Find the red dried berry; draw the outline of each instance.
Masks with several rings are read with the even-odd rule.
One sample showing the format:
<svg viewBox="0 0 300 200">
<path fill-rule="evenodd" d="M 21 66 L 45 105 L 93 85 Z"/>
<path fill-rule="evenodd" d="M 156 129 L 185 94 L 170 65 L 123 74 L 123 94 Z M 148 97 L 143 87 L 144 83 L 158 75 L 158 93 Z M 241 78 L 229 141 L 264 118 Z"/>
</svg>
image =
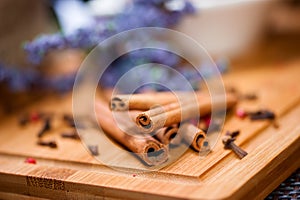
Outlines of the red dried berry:
<svg viewBox="0 0 300 200">
<path fill-rule="evenodd" d="M 39 113 L 35 112 L 32 112 L 30 115 L 30 121 L 35 122 L 37 122 L 40 118 L 40 117 Z"/>
<path fill-rule="evenodd" d="M 239 107 L 236 111 L 236 116 L 242 119 L 246 117 L 247 115 L 246 111 L 244 109 L 240 108 Z"/>
<path fill-rule="evenodd" d="M 26 158 L 25 163 L 34 164 L 36 164 L 36 160 L 34 158 L 28 157 L 30 158 Z"/>
</svg>

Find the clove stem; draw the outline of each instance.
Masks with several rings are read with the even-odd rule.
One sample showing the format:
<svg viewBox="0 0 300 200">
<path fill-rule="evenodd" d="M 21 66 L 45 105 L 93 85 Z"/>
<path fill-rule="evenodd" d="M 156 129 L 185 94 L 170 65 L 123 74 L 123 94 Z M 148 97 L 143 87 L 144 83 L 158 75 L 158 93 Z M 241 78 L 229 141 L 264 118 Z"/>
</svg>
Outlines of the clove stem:
<svg viewBox="0 0 300 200">
<path fill-rule="evenodd" d="M 231 150 L 241 159 L 247 155 L 248 153 L 242 149 L 233 142 L 232 142 L 228 145 Z"/>
</svg>

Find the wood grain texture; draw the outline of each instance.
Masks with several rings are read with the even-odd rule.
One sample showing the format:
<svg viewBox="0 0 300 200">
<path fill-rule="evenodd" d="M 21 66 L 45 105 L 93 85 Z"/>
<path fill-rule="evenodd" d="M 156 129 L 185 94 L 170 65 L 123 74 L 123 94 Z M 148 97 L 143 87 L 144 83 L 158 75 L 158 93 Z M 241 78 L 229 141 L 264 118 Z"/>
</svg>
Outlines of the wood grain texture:
<svg viewBox="0 0 300 200">
<path fill-rule="evenodd" d="M 252 122 L 248 119 L 240 120 L 230 113 L 222 132 L 239 129 L 241 133 L 235 142 L 249 153 L 244 159 L 240 160 L 229 150 L 224 150 L 220 139 L 215 145 L 212 152 L 201 160 L 196 152 L 189 150 L 175 162 L 156 172 L 141 172 L 116 170 L 104 165 L 90 155 L 80 141 L 61 138 L 58 134 L 65 129 L 60 120 L 54 121 L 54 130 L 44 135 L 46 139 L 56 138 L 58 145 L 58 149 L 53 149 L 42 147 L 36 145 L 36 135 L 41 125 L 39 123 L 22 128 L 17 125 L 17 116 L 12 116 L 2 120 L 0 128 L 0 197 L 13 198 L 13 193 L 25 199 L 29 196 L 63 199 L 69 198 L 116 199 L 221 199 L 261 199 L 271 192 L 274 188 L 300 166 L 299 154 L 300 150 L 300 126 L 299 122 L 300 110 L 300 86 L 299 81 L 300 61 L 279 66 L 263 66 L 253 69 L 239 69 L 224 76 L 224 83 L 228 86 L 234 86 L 242 92 L 257 92 L 259 99 L 253 102 L 240 102 L 237 107 L 253 110 L 261 108 L 268 108 L 274 111 L 278 117 L 279 129 L 275 129 L 269 121 Z M 71 112 L 71 97 L 67 96 L 62 98 L 50 97 L 32 106 L 28 110 L 43 109 L 41 110 L 58 113 Z M 37 165 L 23 163 L 25 158 L 29 156 L 37 159 Z"/>
</svg>

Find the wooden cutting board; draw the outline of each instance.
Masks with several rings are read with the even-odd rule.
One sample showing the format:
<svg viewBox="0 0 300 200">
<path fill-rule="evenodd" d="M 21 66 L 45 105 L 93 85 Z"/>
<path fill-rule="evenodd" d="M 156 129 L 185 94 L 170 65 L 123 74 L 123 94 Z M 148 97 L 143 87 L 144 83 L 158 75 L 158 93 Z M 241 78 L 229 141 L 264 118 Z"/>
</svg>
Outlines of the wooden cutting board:
<svg viewBox="0 0 300 200">
<path fill-rule="evenodd" d="M 54 124 L 54 130 L 46 135 L 46 139 L 54 138 L 58 144 L 58 149 L 52 149 L 36 145 L 37 138 L 36 134 L 41 127 L 41 123 L 31 124 L 24 128 L 17 125 L 18 115 L 5 118 L 1 120 L 0 131 L 0 198 L 21 198 L 25 199 L 29 196 L 60 199 L 70 198 L 83 199 L 172 199 L 261 199 L 267 195 L 295 170 L 300 166 L 300 86 L 299 82 L 300 68 L 300 62 L 235 70 L 224 76 L 224 82 L 226 86 L 233 86 L 246 93 L 255 92 L 260 98 L 254 102 L 242 101 L 238 106 L 250 110 L 265 108 L 275 111 L 278 118 L 279 128 L 275 128 L 269 121 L 252 122 L 247 119 L 242 120 L 233 115 L 229 116 L 222 133 L 228 130 L 240 130 L 241 134 L 235 142 L 249 153 L 244 159 L 240 160 L 229 150 L 224 150 L 220 139 L 212 152 L 203 159 L 199 159 L 198 153 L 189 150 L 175 162 L 156 172 L 145 172 L 141 173 L 116 170 L 104 165 L 90 155 L 80 141 L 61 138 L 59 134 L 66 129 L 58 119 Z M 47 97 L 26 110 L 32 111 L 39 110 L 55 113 L 71 113 L 71 95 L 63 97 Z M 36 165 L 24 163 L 25 157 L 34 157 L 37 161 Z"/>
</svg>

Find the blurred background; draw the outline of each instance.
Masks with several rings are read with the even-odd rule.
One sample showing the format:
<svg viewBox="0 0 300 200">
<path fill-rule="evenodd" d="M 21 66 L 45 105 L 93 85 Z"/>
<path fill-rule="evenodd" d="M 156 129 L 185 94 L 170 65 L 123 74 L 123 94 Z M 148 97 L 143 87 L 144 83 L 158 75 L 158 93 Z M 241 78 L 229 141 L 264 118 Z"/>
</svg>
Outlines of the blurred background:
<svg viewBox="0 0 300 200">
<path fill-rule="evenodd" d="M 68 75 L 75 72 L 87 52 L 80 44 L 65 48 L 57 47 L 55 51 L 49 51 L 38 64 L 31 61 L 24 49 L 25 44 L 34 40 L 44 34 L 52 34 L 57 33 L 69 36 L 79 30 L 84 30 L 92 27 L 96 20 L 98 25 L 113 17 L 125 12 L 132 0 L 120 0 L 116 1 L 104 0 L 1 0 L 0 5 L 0 76 L 1 108 L 0 115 L 21 107 L 47 94 L 48 90 L 41 90 L 38 86 L 43 82 L 32 84 L 29 89 L 25 87 L 24 76 L 27 80 L 40 80 L 33 77 L 42 77 L 45 85 L 51 85 L 64 89 Z M 257 62 L 278 62 L 299 57 L 300 53 L 300 0 L 190 0 L 195 9 L 195 14 L 184 16 L 180 21 L 170 22 L 172 28 L 188 35 L 205 47 L 205 48 L 215 61 L 222 60 L 230 63 L 230 67 L 248 67 Z M 174 14 L 182 13 L 178 12 L 181 0 L 172 0 L 163 7 Z M 51 42 L 56 43 L 56 38 L 41 40 L 44 46 Z M 60 82 L 56 78 L 63 75 L 64 82 Z M 44 53 L 42 48 L 35 51 L 39 54 Z M 136 11 L 135 21 L 141 12 Z M 34 68 L 34 73 L 26 73 Z M 159 19 L 153 14 L 154 21 Z M 190 54 L 198 55 L 191 50 Z M 174 19 L 180 15 L 174 15 Z"/>
</svg>

